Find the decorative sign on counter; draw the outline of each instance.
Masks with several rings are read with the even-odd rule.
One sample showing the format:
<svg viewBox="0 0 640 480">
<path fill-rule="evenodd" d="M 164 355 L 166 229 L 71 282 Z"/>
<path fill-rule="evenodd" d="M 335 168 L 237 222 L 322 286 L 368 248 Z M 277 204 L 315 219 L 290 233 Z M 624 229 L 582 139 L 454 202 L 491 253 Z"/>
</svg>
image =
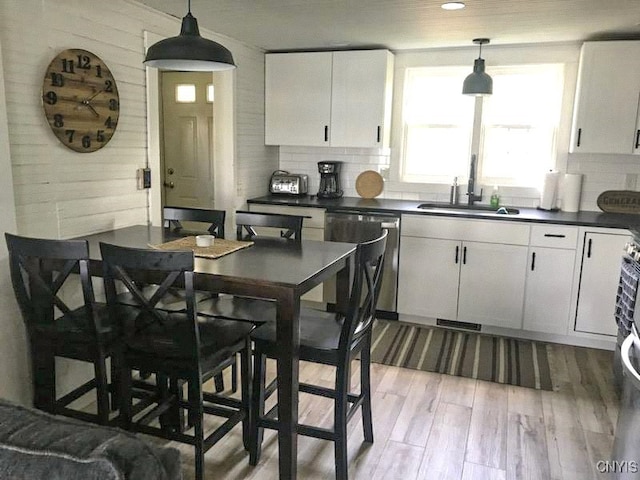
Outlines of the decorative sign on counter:
<svg viewBox="0 0 640 480">
<path fill-rule="evenodd" d="M 603 212 L 610 213 L 640 214 L 640 192 L 627 190 L 610 190 L 601 193 L 597 199 L 597 205 Z"/>
</svg>

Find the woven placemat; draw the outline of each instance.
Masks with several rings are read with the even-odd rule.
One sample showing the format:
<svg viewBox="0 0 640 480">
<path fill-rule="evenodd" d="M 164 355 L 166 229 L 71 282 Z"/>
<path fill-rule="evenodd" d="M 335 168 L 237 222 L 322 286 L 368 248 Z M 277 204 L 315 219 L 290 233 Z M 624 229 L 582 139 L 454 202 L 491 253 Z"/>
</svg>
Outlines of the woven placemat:
<svg viewBox="0 0 640 480">
<path fill-rule="evenodd" d="M 208 247 L 203 247 L 197 246 L 195 236 L 189 236 L 157 245 L 149 245 L 153 248 L 163 250 L 192 250 L 195 256 L 214 259 L 251 246 L 255 243 L 251 241 L 241 241 L 216 238 L 213 245 Z"/>
</svg>

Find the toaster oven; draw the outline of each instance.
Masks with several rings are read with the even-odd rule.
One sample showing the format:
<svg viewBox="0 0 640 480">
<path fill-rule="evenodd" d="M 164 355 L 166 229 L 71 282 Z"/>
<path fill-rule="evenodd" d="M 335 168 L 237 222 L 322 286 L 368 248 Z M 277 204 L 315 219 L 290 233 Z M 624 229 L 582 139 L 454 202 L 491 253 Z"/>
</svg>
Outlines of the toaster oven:
<svg viewBox="0 0 640 480">
<path fill-rule="evenodd" d="M 273 173 L 270 180 L 269 190 L 271 194 L 305 195 L 308 191 L 308 175 L 304 174 L 294 174 L 284 171 L 278 170 Z"/>
</svg>

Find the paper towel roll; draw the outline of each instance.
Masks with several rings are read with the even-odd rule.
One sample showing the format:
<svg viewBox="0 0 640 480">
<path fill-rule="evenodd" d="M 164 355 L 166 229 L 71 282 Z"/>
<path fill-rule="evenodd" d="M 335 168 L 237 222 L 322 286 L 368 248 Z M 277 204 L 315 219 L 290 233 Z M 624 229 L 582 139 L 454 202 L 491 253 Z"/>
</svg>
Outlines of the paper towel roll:
<svg viewBox="0 0 640 480">
<path fill-rule="evenodd" d="M 550 210 L 556 208 L 557 198 L 558 184 L 560 176 L 559 172 L 549 172 L 545 174 L 543 187 L 541 193 L 539 209 Z"/>
<path fill-rule="evenodd" d="M 565 174 L 562 183 L 562 210 L 568 212 L 579 212 L 582 181 L 582 174 Z"/>
</svg>

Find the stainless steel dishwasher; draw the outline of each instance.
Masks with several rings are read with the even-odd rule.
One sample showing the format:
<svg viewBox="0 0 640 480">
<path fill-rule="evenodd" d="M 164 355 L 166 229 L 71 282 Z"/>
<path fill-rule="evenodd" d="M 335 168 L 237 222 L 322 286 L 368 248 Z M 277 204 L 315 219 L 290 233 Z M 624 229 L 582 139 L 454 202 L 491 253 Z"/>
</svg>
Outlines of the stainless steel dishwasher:
<svg viewBox="0 0 640 480">
<path fill-rule="evenodd" d="M 379 317 L 397 319 L 398 250 L 400 217 L 396 215 L 384 213 L 367 213 L 349 210 L 328 211 L 325 217 L 325 241 L 332 241 L 357 243 L 372 240 L 379 237 L 384 229 L 388 229 L 388 234 L 381 289 L 377 308 Z M 335 303 L 335 280 L 325 282 L 323 298 L 330 309 Z"/>
</svg>

